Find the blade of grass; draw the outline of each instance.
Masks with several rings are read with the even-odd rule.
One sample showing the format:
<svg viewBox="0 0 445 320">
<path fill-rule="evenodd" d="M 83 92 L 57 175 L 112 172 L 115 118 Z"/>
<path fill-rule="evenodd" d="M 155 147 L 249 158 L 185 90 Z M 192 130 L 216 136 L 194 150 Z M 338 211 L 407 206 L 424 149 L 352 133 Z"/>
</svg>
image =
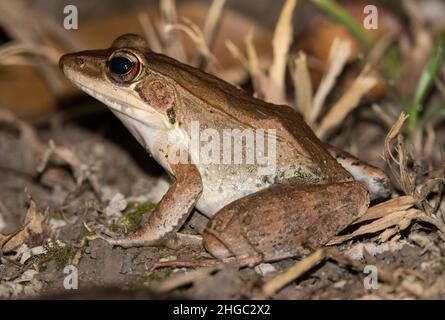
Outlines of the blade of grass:
<svg viewBox="0 0 445 320">
<path fill-rule="evenodd" d="M 428 109 L 428 110 L 422 118 L 420 122 L 420 124 L 422 127 L 427 124 L 432 120 L 443 115 L 445 115 L 445 103 L 443 103 L 438 105 L 437 105 Z"/>
<path fill-rule="evenodd" d="M 372 47 L 373 43 L 363 29 L 349 13 L 341 5 L 337 4 L 335 0 L 311 0 L 316 6 L 346 27 L 351 33 L 355 37 L 368 49 Z"/>
<path fill-rule="evenodd" d="M 419 114 L 421 110 L 422 103 L 434 80 L 436 76 L 441 64 L 444 47 L 444 43 L 443 38 L 440 38 L 436 45 L 434 54 L 430 60 L 425 67 L 422 73 L 417 86 L 415 94 L 413 103 L 411 109 L 409 113 L 409 117 L 408 122 L 409 126 L 408 128 L 410 133 L 413 134 L 417 128 L 419 120 Z"/>
</svg>

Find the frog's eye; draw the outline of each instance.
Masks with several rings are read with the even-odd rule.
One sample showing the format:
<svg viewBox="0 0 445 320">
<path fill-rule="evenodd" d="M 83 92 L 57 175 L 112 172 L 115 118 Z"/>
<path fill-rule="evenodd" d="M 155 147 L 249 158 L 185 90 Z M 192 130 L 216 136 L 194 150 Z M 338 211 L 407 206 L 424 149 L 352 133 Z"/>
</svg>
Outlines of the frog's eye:
<svg viewBox="0 0 445 320">
<path fill-rule="evenodd" d="M 107 62 L 109 72 L 112 78 L 117 81 L 122 82 L 129 82 L 136 78 L 139 72 L 140 64 L 138 58 L 133 54 L 129 52 L 124 51 L 120 51 L 111 55 Z"/>
</svg>

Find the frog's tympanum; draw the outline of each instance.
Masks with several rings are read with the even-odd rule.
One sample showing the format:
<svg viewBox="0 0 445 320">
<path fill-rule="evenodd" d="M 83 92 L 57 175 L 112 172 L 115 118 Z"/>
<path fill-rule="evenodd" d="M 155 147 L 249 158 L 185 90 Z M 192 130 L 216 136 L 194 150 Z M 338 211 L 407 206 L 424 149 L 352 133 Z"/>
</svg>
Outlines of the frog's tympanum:
<svg viewBox="0 0 445 320">
<path fill-rule="evenodd" d="M 174 237 L 194 207 L 211 219 L 203 235 L 204 245 L 208 252 L 218 259 L 234 259 L 244 266 L 306 254 L 323 245 L 367 210 L 371 198 L 386 197 L 389 193 L 389 180 L 383 171 L 365 164 L 347 153 L 322 143 L 294 109 L 288 106 L 276 105 L 256 99 L 247 93 L 207 73 L 150 50 L 143 38 L 135 35 L 124 35 L 115 40 L 110 49 L 80 52 L 63 56 L 59 63 L 67 78 L 76 86 L 108 106 L 139 142 L 175 180 L 149 217 L 147 223 L 136 233 L 124 238 L 108 240 L 113 244 L 125 247 L 160 244 Z M 247 133 L 241 138 L 245 143 L 224 159 L 222 146 L 233 140 L 225 139 L 227 132 Z M 220 136 L 221 141 L 214 141 L 209 160 L 199 158 L 204 149 L 192 148 L 197 136 L 202 148 Z M 268 161 L 234 161 L 241 152 L 244 160 L 253 155 L 261 156 Z M 247 142 L 248 137 L 255 139 L 254 150 Z"/>
</svg>

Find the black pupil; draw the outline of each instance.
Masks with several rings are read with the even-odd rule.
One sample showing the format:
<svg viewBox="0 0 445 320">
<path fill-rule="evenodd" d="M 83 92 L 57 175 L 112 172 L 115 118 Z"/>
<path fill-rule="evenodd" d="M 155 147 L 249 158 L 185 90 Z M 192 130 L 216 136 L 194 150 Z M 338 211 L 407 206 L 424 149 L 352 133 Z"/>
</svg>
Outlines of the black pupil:
<svg viewBox="0 0 445 320">
<path fill-rule="evenodd" d="M 110 60 L 109 67 L 112 72 L 119 75 L 123 75 L 128 73 L 129 72 L 130 72 L 133 67 L 133 63 L 128 59 L 124 57 L 115 57 Z"/>
</svg>

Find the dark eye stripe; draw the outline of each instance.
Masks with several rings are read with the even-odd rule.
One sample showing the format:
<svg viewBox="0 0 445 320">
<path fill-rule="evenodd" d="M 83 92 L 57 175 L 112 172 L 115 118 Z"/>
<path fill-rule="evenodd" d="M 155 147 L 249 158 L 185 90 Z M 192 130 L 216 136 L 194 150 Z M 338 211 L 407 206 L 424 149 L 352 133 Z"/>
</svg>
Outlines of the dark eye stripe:
<svg viewBox="0 0 445 320">
<path fill-rule="evenodd" d="M 120 75 L 124 75 L 128 73 L 133 69 L 134 63 L 128 59 L 124 57 L 120 56 L 122 57 L 118 57 L 112 58 L 109 62 L 109 67 L 110 71 L 116 74 Z"/>
</svg>

